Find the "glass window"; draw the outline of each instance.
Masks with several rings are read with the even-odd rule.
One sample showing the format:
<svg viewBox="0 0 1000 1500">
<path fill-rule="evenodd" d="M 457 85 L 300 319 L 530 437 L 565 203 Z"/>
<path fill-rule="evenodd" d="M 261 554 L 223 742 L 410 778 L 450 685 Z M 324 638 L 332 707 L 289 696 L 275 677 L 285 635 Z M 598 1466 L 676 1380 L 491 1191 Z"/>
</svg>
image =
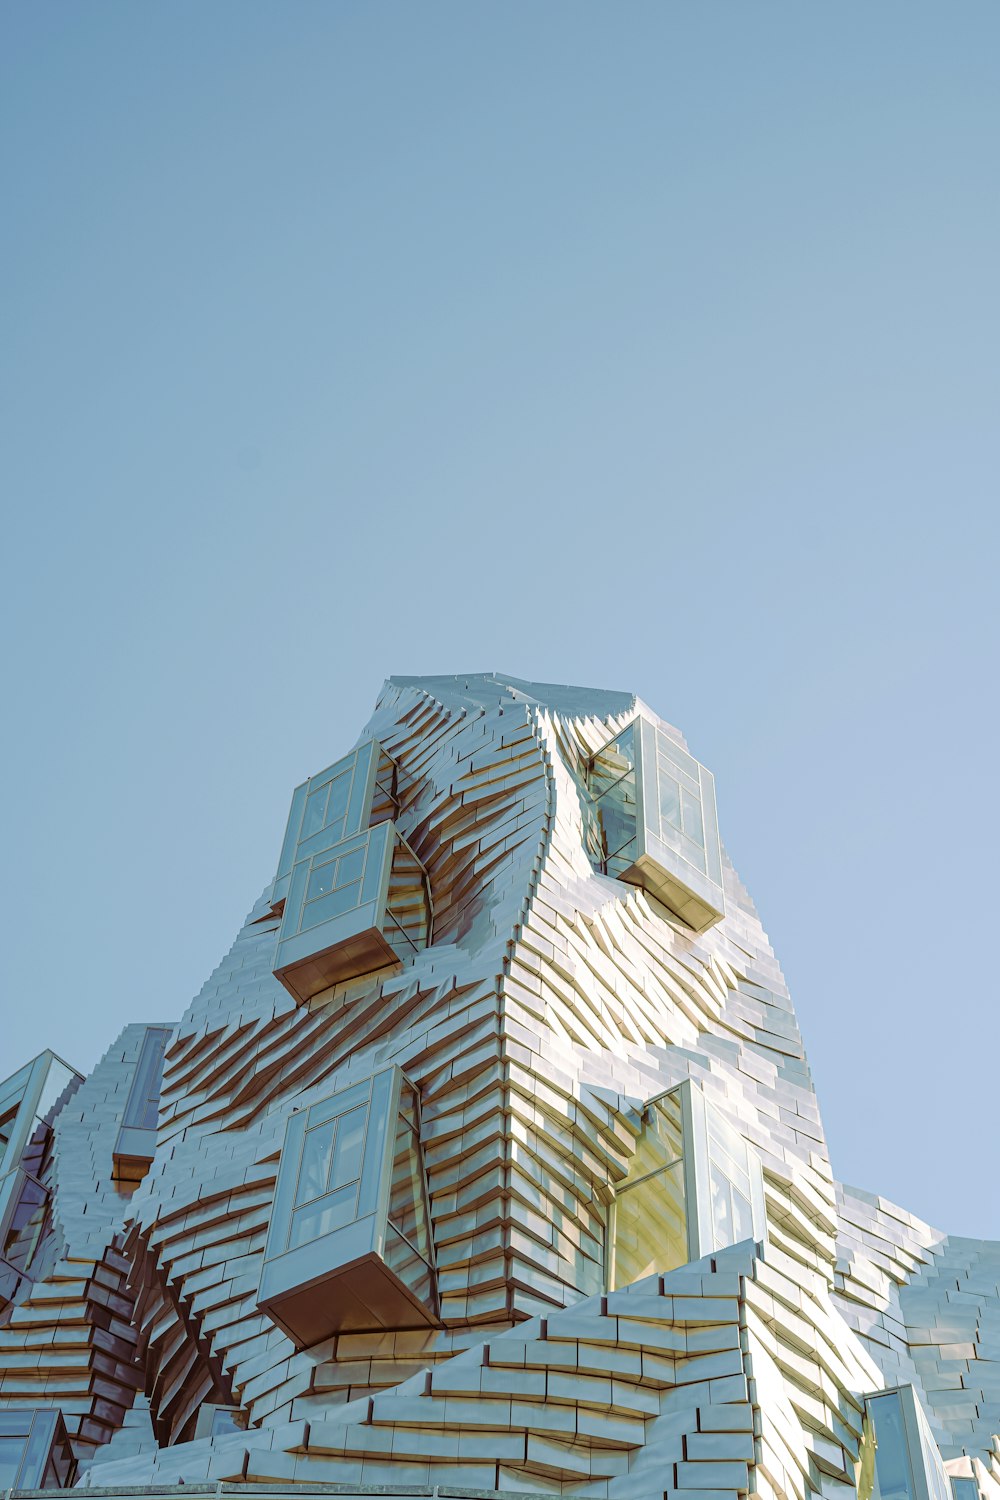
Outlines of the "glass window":
<svg viewBox="0 0 1000 1500">
<path fill-rule="evenodd" d="M 356 1217 L 358 1193 L 370 1104 L 357 1102 L 370 1091 L 370 1085 L 357 1085 L 333 1098 L 349 1108 L 331 1110 L 327 1104 L 312 1106 L 308 1119 L 318 1121 L 305 1131 L 295 1195 L 296 1210 L 291 1214 L 287 1247 L 293 1248 L 350 1223 Z"/>
<path fill-rule="evenodd" d="M 167 1028 L 147 1028 L 141 1047 L 136 1069 L 123 1118 L 124 1127 L 156 1130 L 157 1124 L 165 1052 L 171 1033 Z"/>
<path fill-rule="evenodd" d="M 24 1454 L 26 1437 L 0 1435 L 0 1491 L 15 1487 Z"/>
<path fill-rule="evenodd" d="M 596 805 L 596 820 L 588 832 L 588 847 L 600 868 L 617 877 L 634 862 L 637 818 L 636 764 L 634 726 L 629 726 L 625 731 L 601 750 L 589 764 L 588 783 Z"/>
<path fill-rule="evenodd" d="M 619 1187 L 613 1211 L 609 1285 L 612 1290 L 629 1284 L 648 1275 L 668 1271 L 690 1260 L 684 1182 L 682 1108 L 679 1091 L 670 1092 L 647 1106 L 627 1178 Z"/>
<path fill-rule="evenodd" d="M 674 779 L 661 770 L 659 777 L 659 804 L 661 821 L 680 832 L 681 828 L 680 786 Z"/>
<path fill-rule="evenodd" d="M 875 1460 L 876 1480 L 876 1494 L 883 1500 L 914 1500 L 912 1479 L 899 1392 L 891 1392 L 884 1395 L 870 1398 L 867 1404 L 873 1415 L 877 1444 Z"/>
<path fill-rule="evenodd" d="M 422 1173 L 416 1134 L 404 1116 L 400 1114 L 397 1125 L 390 1192 L 389 1220 L 425 1261 L 429 1256 L 429 1250 Z"/>
<path fill-rule="evenodd" d="M 615 1203 L 614 1262 L 612 1289 L 624 1286 L 649 1275 L 668 1271 L 686 1263 L 689 1259 L 683 1171 L 683 1163 L 679 1163 L 655 1173 L 633 1186 L 621 1191 Z"/>
<path fill-rule="evenodd" d="M 313 867 L 309 877 L 306 894 L 306 900 L 311 901 L 318 897 L 331 891 L 334 886 L 334 879 L 336 872 L 336 861 L 332 861 L 325 864 Z"/>
<path fill-rule="evenodd" d="M 357 882 L 334 890 L 306 904 L 303 909 L 301 927 L 303 931 L 351 910 L 359 904 L 361 883 Z"/>
<path fill-rule="evenodd" d="M 293 1211 L 287 1247 L 293 1248 L 330 1233 L 352 1222 L 356 1214 L 357 1184 L 354 1183 L 325 1195 L 314 1203 Z"/>
<path fill-rule="evenodd" d="M 682 824 L 684 833 L 698 845 L 704 849 L 705 838 L 700 799 L 686 788 L 681 788 Z"/>
<path fill-rule="evenodd" d="M 0 1168 L 2 1168 L 4 1159 L 9 1145 L 14 1126 L 18 1113 L 18 1103 L 6 1109 L 0 1117 Z"/>
<path fill-rule="evenodd" d="M 361 847 L 353 850 L 338 860 L 337 885 L 350 884 L 361 880 L 364 872 L 365 856 L 365 848 Z"/>
<path fill-rule="evenodd" d="M 418 1134 L 419 1109 L 416 1094 L 397 1068 L 391 1066 L 289 1118 L 279 1170 L 259 1292 L 259 1304 L 303 1348 L 335 1332 L 388 1327 L 407 1328 L 435 1322 L 437 1308 L 432 1261 L 432 1236 Z"/>
<path fill-rule="evenodd" d="M 324 786 L 312 792 L 307 796 L 299 838 L 300 842 L 318 832 L 324 827 L 327 801 L 329 786 Z"/>
<path fill-rule="evenodd" d="M 368 1109 L 367 1105 L 350 1111 L 340 1116 L 338 1121 L 331 1179 L 331 1185 L 337 1187 L 354 1181 L 360 1177 Z"/>
<path fill-rule="evenodd" d="M 584 843 L 593 866 L 607 874 L 643 887 L 689 927 L 701 932 L 724 915 L 721 853 L 715 809 L 714 781 L 711 774 L 652 722 L 641 717 L 591 758 L 586 771 L 590 796 L 584 806 Z"/>
<path fill-rule="evenodd" d="M 351 776 L 348 771 L 337 776 L 330 784 L 329 801 L 326 813 L 326 822 L 341 838 L 344 834 L 343 823 L 347 813 L 349 800 Z M 339 829 L 333 827 L 340 824 Z"/>
<path fill-rule="evenodd" d="M 296 1195 L 296 1202 L 300 1204 L 310 1201 L 325 1192 L 328 1180 L 336 1123 L 335 1119 L 306 1132 Z"/>
</svg>

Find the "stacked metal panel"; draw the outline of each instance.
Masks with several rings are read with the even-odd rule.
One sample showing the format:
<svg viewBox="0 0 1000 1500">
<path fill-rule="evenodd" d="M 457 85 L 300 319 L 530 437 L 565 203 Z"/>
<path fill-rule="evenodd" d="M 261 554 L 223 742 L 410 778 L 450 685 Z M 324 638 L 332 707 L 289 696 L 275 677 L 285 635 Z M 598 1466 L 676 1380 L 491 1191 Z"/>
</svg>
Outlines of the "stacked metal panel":
<svg viewBox="0 0 1000 1500">
<path fill-rule="evenodd" d="M 156 1116 L 155 1150 L 141 1181 L 122 1181 L 114 1156 L 146 1029 L 132 1026 L 51 1121 L 53 1266 L 11 1301 L 0 1327 L 0 1410 L 60 1408 L 84 1485 L 339 1484 L 338 1493 L 534 1493 L 630 1500 L 843 1497 L 890 1499 L 890 1481 L 871 1459 L 881 1410 L 885 1461 L 890 1406 L 865 1406 L 886 1385 L 910 1390 L 950 1476 L 1000 1500 L 998 1246 L 947 1239 L 887 1203 L 835 1184 L 795 1013 L 766 935 L 734 870 L 713 852 L 711 779 L 671 728 L 634 697 L 486 676 L 389 680 L 356 748 L 380 784 L 345 838 L 388 825 L 415 873 L 419 942 L 382 944 L 331 924 L 307 986 L 281 984 L 280 932 L 308 930 L 286 906 L 306 799 L 324 778 L 304 783 L 293 841 L 228 954 L 170 1031 Z M 596 804 L 594 767 L 630 726 L 647 754 L 658 829 L 624 859 Z M 648 1148 L 658 1099 L 679 1088 L 695 1125 L 669 1161 Z M 350 884 L 324 846 L 307 867 L 317 903 Z M 395 1079 L 392 1109 L 351 1115 L 377 1077 Z M 391 880 L 373 897 L 364 932 L 385 932 Z M 627 1217 L 638 1202 L 682 1227 L 663 1235 Z M 921 1453 L 909 1457 L 912 1499 L 937 1471 Z M 684 873 L 704 847 L 710 885 Z M 629 1275 L 613 1269 L 616 1222 Z"/>
</svg>

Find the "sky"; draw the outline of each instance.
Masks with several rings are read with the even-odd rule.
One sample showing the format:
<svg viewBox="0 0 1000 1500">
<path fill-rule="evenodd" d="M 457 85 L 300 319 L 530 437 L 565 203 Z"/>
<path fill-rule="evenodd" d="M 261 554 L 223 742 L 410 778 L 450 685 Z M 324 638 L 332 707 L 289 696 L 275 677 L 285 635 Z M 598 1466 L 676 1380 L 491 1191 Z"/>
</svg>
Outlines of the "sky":
<svg viewBox="0 0 1000 1500">
<path fill-rule="evenodd" d="M 795 998 L 837 1175 L 957 1234 L 1000 1237 L 997 1167 L 997 477 L 1000 442 L 1000 10 L 995 3 L 677 3 L 199 0 L 154 4 L 9 0 L 0 12 L 0 462 L 3 667 L 0 1077 L 46 1046 L 88 1070 L 127 1021 L 179 1019 L 274 872 L 292 787 L 351 747 L 387 675 L 483 671 L 638 692 L 716 774 L 723 841 L 757 905 Z"/>
</svg>

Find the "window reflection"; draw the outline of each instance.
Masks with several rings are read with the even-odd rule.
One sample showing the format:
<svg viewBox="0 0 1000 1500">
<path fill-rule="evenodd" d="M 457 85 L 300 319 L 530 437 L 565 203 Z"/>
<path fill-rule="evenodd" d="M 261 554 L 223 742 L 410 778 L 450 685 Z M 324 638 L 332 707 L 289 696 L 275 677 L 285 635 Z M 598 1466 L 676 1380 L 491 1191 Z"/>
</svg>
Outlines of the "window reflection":
<svg viewBox="0 0 1000 1500">
<path fill-rule="evenodd" d="M 690 1080 L 647 1103 L 627 1176 L 618 1186 L 610 1218 L 608 1254 L 608 1286 L 612 1290 L 654 1273 L 663 1274 L 712 1251 L 749 1239 L 763 1239 L 766 1233 L 761 1162 L 747 1141 L 728 1123 Z"/>
</svg>

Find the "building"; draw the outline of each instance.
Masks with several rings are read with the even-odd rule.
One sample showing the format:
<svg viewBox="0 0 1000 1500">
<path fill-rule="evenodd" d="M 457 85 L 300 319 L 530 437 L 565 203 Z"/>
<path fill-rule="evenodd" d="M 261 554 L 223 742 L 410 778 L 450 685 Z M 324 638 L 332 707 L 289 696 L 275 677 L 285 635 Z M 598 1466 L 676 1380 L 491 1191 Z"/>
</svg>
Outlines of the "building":
<svg viewBox="0 0 1000 1500">
<path fill-rule="evenodd" d="M 111 1492 L 281 1492 L 310 1484 L 330 1494 L 468 1497 L 505 1493 L 634 1499 L 1000 1500 L 1000 1244 L 950 1238 L 889 1203 L 835 1182 L 795 1013 L 754 906 L 721 849 L 712 778 L 673 729 L 633 696 L 488 677 L 390 679 L 354 748 L 295 790 L 275 873 L 221 964 L 180 1016 L 128 1027 L 86 1078 L 47 1052 L 0 1086 L 0 1490 L 79 1485 Z"/>
</svg>

